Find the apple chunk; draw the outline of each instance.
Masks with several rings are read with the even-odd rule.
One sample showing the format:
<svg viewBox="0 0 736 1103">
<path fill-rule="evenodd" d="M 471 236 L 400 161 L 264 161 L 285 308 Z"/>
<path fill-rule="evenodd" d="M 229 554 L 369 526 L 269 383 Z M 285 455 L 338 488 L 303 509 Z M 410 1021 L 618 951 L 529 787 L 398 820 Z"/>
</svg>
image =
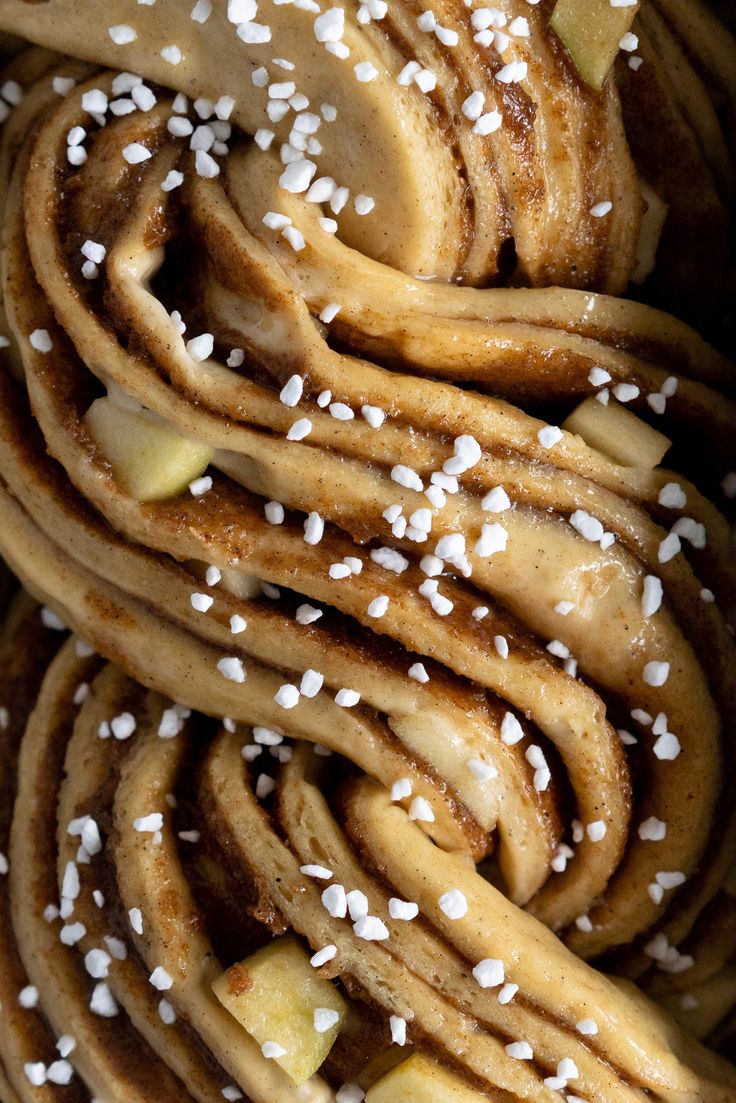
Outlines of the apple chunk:
<svg viewBox="0 0 736 1103">
<path fill-rule="evenodd" d="M 642 215 L 635 267 L 631 273 L 631 282 L 637 284 L 642 284 L 655 269 L 658 249 L 669 211 L 669 207 L 644 180 L 640 180 L 640 191 L 646 208 Z"/>
<path fill-rule="evenodd" d="M 107 396 L 94 401 L 85 415 L 87 427 L 102 452 L 111 465 L 116 478 L 130 495 L 141 502 L 159 500 L 174 497 L 184 491 L 190 483 L 205 471 L 214 454 L 212 449 L 200 443 L 186 439 L 164 423 L 143 412 L 125 408 L 115 403 Z"/>
<path fill-rule="evenodd" d="M 639 5 L 635 3 L 629 6 L 612 6 L 611 0 L 558 0 L 549 23 L 566 48 L 581 78 L 594 89 L 601 89 L 619 50 L 622 37 L 630 30 Z"/>
<path fill-rule="evenodd" d="M 371 1086 L 366 1096 L 366 1103 L 448 1103 L 482 1103 L 487 1097 L 469 1086 L 455 1074 L 418 1053 L 415 1053 Z"/>
<path fill-rule="evenodd" d="M 335 986 L 323 977 L 311 966 L 309 956 L 293 936 L 287 935 L 273 941 L 243 961 L 232 966 L 217 978 L 212 987 L 217 998 L 261 1047 L 272 1042 L 279 1048 L 274 1059 L 297 1085 L 302 1084 L 319 1069 L 329 1053 L 340 1031 L 348 1010 L 346 1002 Z"/>
<path fill-rule="evenodd" d="M 671 445 L 670 439 L 619 404 L 610 403 L 604 406 L 596 398 L 591 396 L 583 401 L 562 424 L 562 428 L 571 433 L 579 435 L 590 446 L 620 465 L 645 469 L 651 469 L 658 465 Z"/>
</svg>

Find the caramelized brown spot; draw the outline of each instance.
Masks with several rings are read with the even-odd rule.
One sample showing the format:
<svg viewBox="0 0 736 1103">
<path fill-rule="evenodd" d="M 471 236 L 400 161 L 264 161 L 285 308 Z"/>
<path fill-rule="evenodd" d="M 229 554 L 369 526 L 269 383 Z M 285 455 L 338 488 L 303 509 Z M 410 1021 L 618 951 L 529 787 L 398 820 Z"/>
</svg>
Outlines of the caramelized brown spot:
<svg viewBox="0 0 736 1103">
<path fill-rule="evenodd" d="M 250 973 L 242 964 L 236 963 L 228 969 L 227 973 L 228 981 L 228 992 L 234 996 L 240 996 L 252 990 L 254 986 L 254 983 Z"/>
</svg>

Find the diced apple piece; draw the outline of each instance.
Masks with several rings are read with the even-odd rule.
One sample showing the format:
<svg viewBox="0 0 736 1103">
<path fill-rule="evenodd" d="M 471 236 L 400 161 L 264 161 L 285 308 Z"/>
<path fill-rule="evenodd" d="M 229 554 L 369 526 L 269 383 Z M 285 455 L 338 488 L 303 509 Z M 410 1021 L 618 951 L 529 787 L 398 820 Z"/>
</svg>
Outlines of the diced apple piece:
<svg viewBox="0 0 736 1103">
<path fill-rule="evenodd" d="M 85 420 L 88 428 L 105 457 L 111 465 L 116 478 L 131 496 L 142 502 L 171 498 L 183 492 L 191 482 L 205 471 L 213 455 L 213 450 L 205 445 L 184 438 L 166 424 L 145 413 L 125 408 L 104 396 L 94 401 L 87 412 Z"/>
<path fill-rule="evenodd" d="M 346 1002 L 333 984 L 322 976 L 311 966 L 309 956 L 293 936 L 287 935 L 275 940 L 240 963 L 233 965 L 216 979 L 212 987 L 217 998 L 261 1047 L 270 1042 L 284 1050 L 283 1055 L 273 1058 L 297 1085 L 302 1084 L 319 1069 L 329 1053 L 340 1031 L 348 1010 Z M 335 1023 L 322 1032 L 317 1031 L 314 1014 L 318 1008 L 338 1014 Z"/>
<path fill-rule="evenodd" d="M 401 1063 L 405 1063 L 414 1052 L 413 1047 L 409 1046 L 400 1047 L 392 1044 L 386 1049 L 372 1057 L 369 1061 L 361 1070 L 355 1081 L 365 1092 L 373 1085 L 386 1076 Z"/>
<path fill-rule="evenodd" d="M 581 78 L 594 89 L 601 89 L 619 50 L 622 37 L 630 30 L 639 5 L 613 7 L 610 0 L 557 0 L 551 19 L 550 24 L 566 48 Z"/>
<path fill-rule="evenodd" d="M 250 600 L 262 594 L 262 582 L 255 574 L 240 569 L 224 567 L 220 570 L 221 576 L 220 586 L 238 598 L 244 600 Z M 201 560 L 190 559 L 185 561 L 185 565 L 196 578 L 204 582 L 211 565 Z"/>
<path fill-rule="evenodd" d="M 622 466 L 650 469 L 658 465 L 672 444 L 671 440 L 618 403 L 602 404 L 592 396 L 583 401 L 563 423 L 562 428 L 571 433 L 579 435 L 590 446 Z"/>
<path fill-rule="evenodd" d="M 635 266 L 631 274 L 631 281 L 636 284 L 642 284 L 655 269 L 658 250 L 664 226 L 670 208 L 646 182 L 640 179 L 639 184 L 642 197 L 646 206 L 641 221 Z"/>
<path fill-rule="evenodd" d="M 247 600 L 257 597 L 261 594 L 261 583 L 257 576 L 251 573 L 231 568 L 224 568 L 221 573 L 221 586 L 240 599 Z"/>
<path fill-rule="evenodd" d="M 365 1103 L 446 1103 L 482 1103 L 487 1097 L 469 1086 L 455 1074 L 418 1053 L 414 1054 L 376 1082 L 367 1093 Z"/>
</svg>

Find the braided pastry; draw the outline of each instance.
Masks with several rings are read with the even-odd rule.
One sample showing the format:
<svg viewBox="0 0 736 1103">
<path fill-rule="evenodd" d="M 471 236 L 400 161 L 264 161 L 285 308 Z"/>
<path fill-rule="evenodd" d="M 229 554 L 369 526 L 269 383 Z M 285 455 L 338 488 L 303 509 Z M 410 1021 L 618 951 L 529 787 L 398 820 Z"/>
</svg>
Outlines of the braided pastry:
<svg viewBox="0 0 736 1103">
<path fill-rule="evenodd" d="M 705 169 L 697 234 L 721 289 L 727 278 L 726 213 L 733 169 L 727 135 L 736 79 L 706 9 L 652 0 L 635 23 L 644 62 L 588 89 L 549 26 L 551 4 L 506 3 L 511 44 L 482 38 L 486 10 L 440 3 L 312 12 L 310 5 L 268 5 L 269 44 L 254 5 L 202 3 L 108 4 L 101 22 L 80 0 L 2 1 L 0 27 L 38 42 L 9 64 L 2 89 L 16 102 L 2 130 L 3 305 L 7 320 L 0 385 L 0 550 L 19 580 L 76 636 L 62 643 L 27 596 L 15 600 L 3 637 L 8 687 L 0 849 L 11 860 L 3 891 L 0 1050 L 8 1099 L 211 1100 L 427 1100 L 734 1100 L 736 1074 L 693 1037 L 726 1047 L 733 1030 L 735 826 L 727 779 L 733 776 L 734 584 L 729 526 L 721 513 L 735 425 L 730 363 L 683 322 L 621 294 L 652 265 L 649 211 L 668 205 L 658 266 L 644 293 L 703 312 L 715 302 L 695 263 L 664 264 L 692 193 L 685 153 L 663 186 L 661 140 L 698 154 Z M 281 1038 L 270 1035 L 274 976 L 290 1012 Z M 661 133 L 650 149 L 642 134 L 641 111 L 656 96 Z M 688 78 L 678 96 L 662 94 L 685 63 Z"/>
</svg>

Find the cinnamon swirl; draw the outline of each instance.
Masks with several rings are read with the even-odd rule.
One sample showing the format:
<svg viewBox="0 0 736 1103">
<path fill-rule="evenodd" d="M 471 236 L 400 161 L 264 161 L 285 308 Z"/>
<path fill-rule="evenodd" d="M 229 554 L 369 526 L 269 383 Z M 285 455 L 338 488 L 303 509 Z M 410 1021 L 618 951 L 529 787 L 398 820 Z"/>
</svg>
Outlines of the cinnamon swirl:
<svg viewBox="0 0 736 1103">
<path fill-rule="evenodd" d="M 651 301 L 724 333 L 736 67 L 730 38 L 701 4 L 645 2 L 599 90 L 589 86 L 552 3 L 507 0 L 503 8 L 372 0 L 349 10 L 314 5 L 110 0 L 101 19 L 84 0 L 1 0 L 0 28 L 30 40 L 0 81 L 7 112 L 0 143 L 3 328 L 0 373 L 0 551 L 30 595 L 14 599 L 0 643 L 6 678 L 0 732 L 8 765 L 0 795 L 1 1093 L 15 1099 L 330 1101 L 727 1101 L 736 1099 L 736 1073 L 720 1055 L 733 1043 L 736 963 L 733 808 L 734 578 L 727 505 L 734 493 L 732 367 L 721 351 Z"/>
</svg>

